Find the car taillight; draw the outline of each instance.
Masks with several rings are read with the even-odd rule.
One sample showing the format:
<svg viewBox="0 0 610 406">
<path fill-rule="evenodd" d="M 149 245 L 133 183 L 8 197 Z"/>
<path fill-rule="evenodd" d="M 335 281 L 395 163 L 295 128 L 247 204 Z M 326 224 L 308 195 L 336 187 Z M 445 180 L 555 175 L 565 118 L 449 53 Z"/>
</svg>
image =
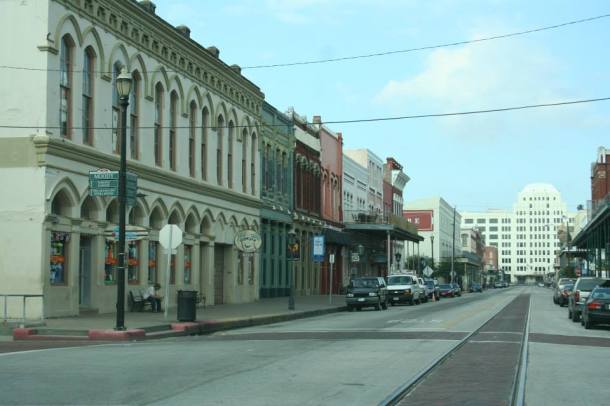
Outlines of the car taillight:
<svg viewBox="0 0 610 406">
<path fill-rule="evenodd" d="M 580 294 L 578 290 L 577 289 L 574 293 L 574 301 L 577 302 L 580 300 Z"/>
<path fill-rule="evenodd" d="M 602 303 L 593 301 L 587 304 L 587 308 L 590 310 L 598 310 L 602 308 Z"/>
</svg>

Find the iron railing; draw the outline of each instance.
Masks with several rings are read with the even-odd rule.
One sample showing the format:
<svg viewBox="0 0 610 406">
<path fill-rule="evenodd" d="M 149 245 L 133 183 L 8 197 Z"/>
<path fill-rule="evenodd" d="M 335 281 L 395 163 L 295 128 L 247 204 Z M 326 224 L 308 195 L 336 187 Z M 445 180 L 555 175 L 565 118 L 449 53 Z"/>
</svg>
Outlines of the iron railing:
<svg viewBox="0 0 610 406">
<path fill-rule="evenodd" d="M 391 213 L 385 213 L 380 211 L 354 210 L 344 210 L 344 223 L 369 224 L 379 224 L 392 225 L 407 231 L 413 234 L 417 234 L 417 227 L 404 218 Z"/>
</svg>

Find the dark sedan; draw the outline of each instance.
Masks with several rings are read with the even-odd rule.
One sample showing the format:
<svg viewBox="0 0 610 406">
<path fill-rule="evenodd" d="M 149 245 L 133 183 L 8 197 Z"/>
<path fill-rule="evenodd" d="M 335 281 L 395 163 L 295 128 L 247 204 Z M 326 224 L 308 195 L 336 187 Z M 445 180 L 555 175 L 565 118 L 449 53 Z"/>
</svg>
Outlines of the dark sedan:
<svg viewBox="0 0 610 406">
<path fill-rule="evenodd" d="M 470 285 L 469 292 L 481 292 L 483 291 L 482 287 L 480 283 L 473 283 Z"/>
<path fill-rule="evenodd" d="M 559 292 L 558 296 L 556 300 L 556 304 L 560 305 L 560 307 L 566 306 L 568 303 L 568 298 L 573 289 L 574 285 L 572 284 L 565 284 L 567 285 L 563 285 L 563 287 Z"/>
<path fill-rule="evenodd" d="M 582 311 L 582 316 L 581 321 L 585 328 L 588 329 L 599 323 L 606 324 L 610 324 L 610 287 L 595 287 L 585 302 Z M 607 286 L 608 282 L 604 285 Z"/>
<path fill-rule="evenodd" d="M 450 284 L 440 284 L 439 287 L 439 291 L 440 297 L 453 297 L 455 296 L 455 292 L 454 287 Z"/>
<path fill-rule="evenodd" d="M 457 296 L 461 296 L 461 288 L 459 284 L 455 283 L 454 283 L 450 285 L 452 285 L 454 290 L 454 294 Z"/>
</svg>

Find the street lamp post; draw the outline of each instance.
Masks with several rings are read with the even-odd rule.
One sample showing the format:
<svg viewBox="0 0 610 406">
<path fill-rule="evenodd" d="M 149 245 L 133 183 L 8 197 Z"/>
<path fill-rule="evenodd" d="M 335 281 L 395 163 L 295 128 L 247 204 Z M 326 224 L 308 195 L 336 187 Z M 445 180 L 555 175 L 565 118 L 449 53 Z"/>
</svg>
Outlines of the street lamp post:
<svg viewBox="0 0 610 406">
<path fill-rule="evenodd" d="M 124 67 L 121 73 L 116 80 L 116 88 L 120 103 L 121 115 L 120 142 L 120 160 L 119 183 L 119 237 L 117 277 L 117 304 L 116 325 L 115 330 L 125 330 L 124 319 L 125 295 L 125 224 L 127 196 L 126 195 L 126 177 L 127 173 L 126 144 L 126 117 L 127 107 L 129 103 L 129 95 L 131 91 L 132 81 L 131 77 Z"/>
<path fill-rule="evenodd" d="M 432 269 L 434 269 L 434 235 L 432 235 L 430 236 L 431 240 L 431 253 Z"/>
</svg>

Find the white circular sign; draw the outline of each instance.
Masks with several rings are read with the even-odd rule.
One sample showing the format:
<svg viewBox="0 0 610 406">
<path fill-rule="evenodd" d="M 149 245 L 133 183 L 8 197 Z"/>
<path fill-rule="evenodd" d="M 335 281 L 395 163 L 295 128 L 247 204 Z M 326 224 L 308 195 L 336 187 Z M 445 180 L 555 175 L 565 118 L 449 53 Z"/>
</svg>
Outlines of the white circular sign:
<svg viewBox="0 0 610 406">
<path fill-rule="evenodd" d="M 237 233 L 235 240 L 235 245 L 237 249 L 243 252 L 247 253 L 251 253 L 255 252 L 260 248 L 262 244 L 262 240 L 259 234 L 252 230 L 242 230 Z"/>
<path fill-rule="evenodd" d="M 159 235 L 159 243 L 166 249 L 175 249 L 182 243 L 182 239 L 183 235 L 182 231 L 177 225 L 171 224 L 167 224 L 160 230 Z"/>
</svg>

